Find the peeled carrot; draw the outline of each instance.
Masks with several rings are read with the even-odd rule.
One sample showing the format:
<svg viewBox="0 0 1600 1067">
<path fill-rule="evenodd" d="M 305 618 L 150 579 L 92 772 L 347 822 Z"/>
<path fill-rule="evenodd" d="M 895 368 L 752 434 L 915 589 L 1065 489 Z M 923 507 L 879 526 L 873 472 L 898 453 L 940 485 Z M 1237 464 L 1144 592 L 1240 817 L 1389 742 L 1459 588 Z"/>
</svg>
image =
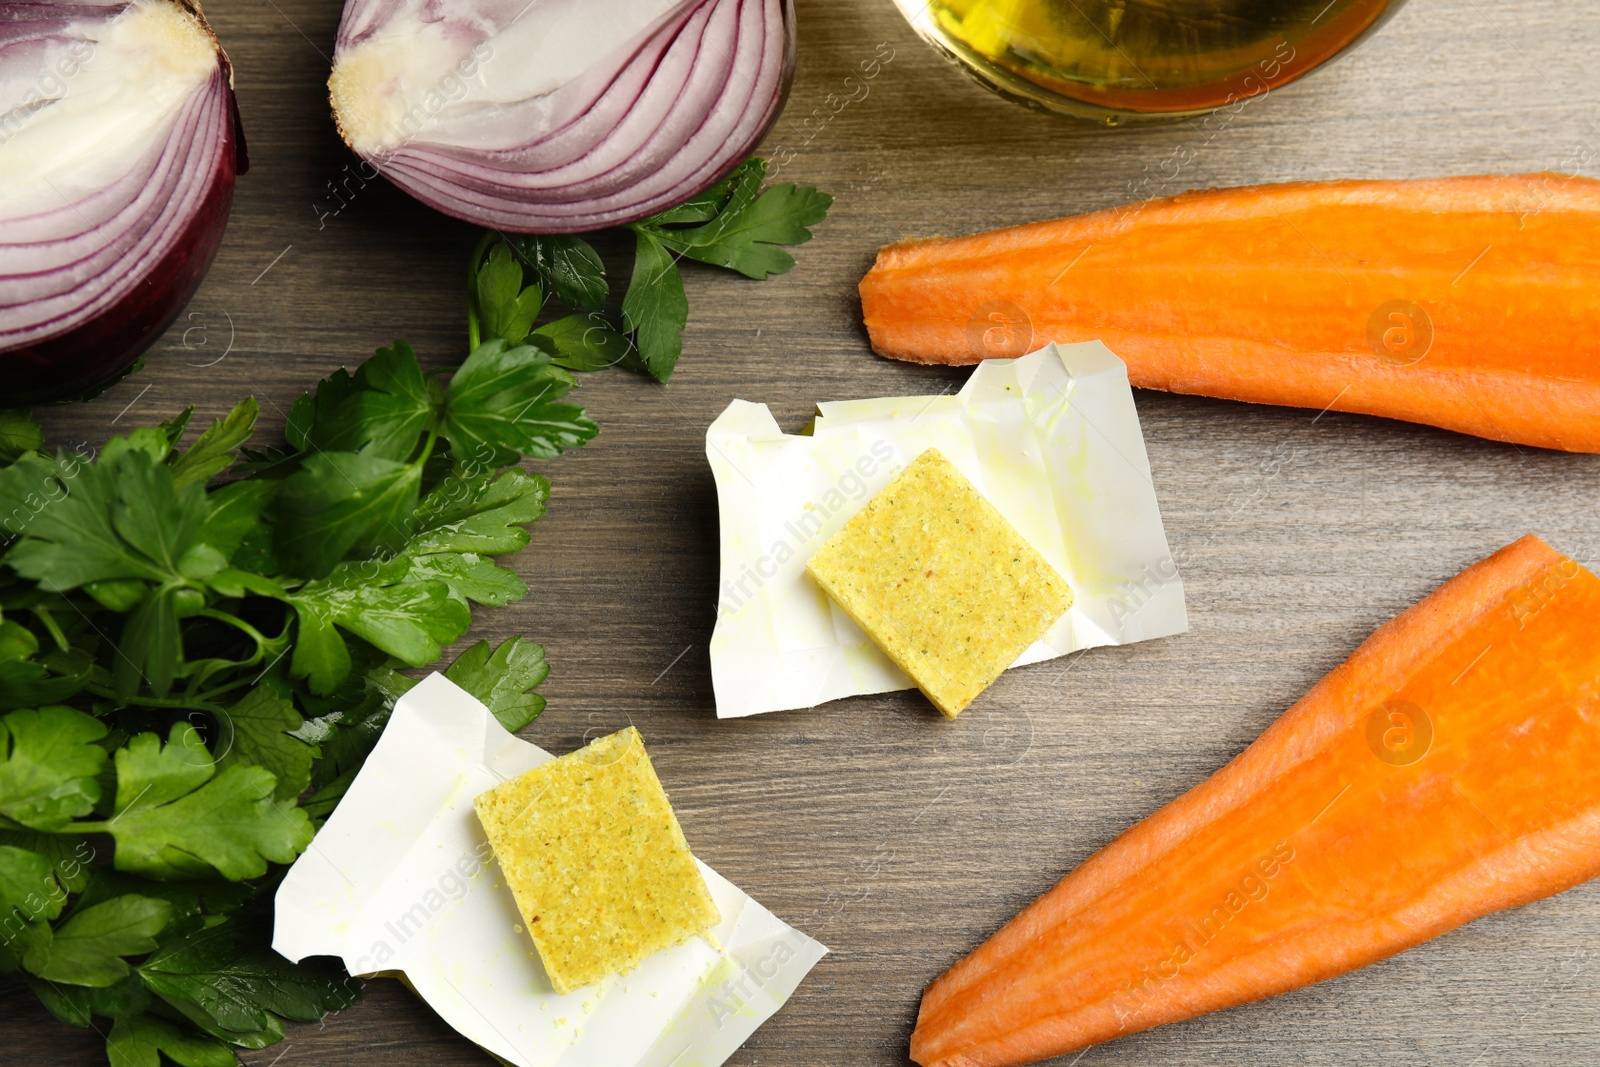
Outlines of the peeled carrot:
<svg viewBox="0 0 1600 1067">
<path fill-rule="evenodd" d="M 911 1044 L 911 1057 L 925 1067 L 998 1067 L 1028 1063 L 1139 1030 L 1299 988 L 1380 960 L 1483 915 L 1557 893 L 1600 874 L 1600 773 L 1600 579 L 1530 535 L 1470 568 L 1385 625 L 1225 768 L 1107 845 L 926 989 Z"/>
<path fill-rule="evenodd" d="M 859 288 L 873 350 L 884 356 L 926 363 L 972 363 L 989 356 L 1017 356 L 1048 343 L 1100 339 L 1125 361 L 1134 386 L 1256 402 L 1389 416 L 1501 440 L 1579 452 L 1600 452 L 1600 181 L 1551 174 L 1408 181 L 1343 181 L 1211 190 L 962 238 L 913 241 L 884 247 Z"/>
</svg>

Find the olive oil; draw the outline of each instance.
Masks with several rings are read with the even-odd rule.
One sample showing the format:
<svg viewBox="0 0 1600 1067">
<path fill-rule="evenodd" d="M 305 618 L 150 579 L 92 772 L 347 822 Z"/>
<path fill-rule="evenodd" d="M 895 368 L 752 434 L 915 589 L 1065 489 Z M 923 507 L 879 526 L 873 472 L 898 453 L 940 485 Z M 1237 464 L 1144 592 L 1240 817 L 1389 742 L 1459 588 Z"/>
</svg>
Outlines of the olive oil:
<svg viewBox="0 0 1600 1067">
<path fill-rule="evenodd" d="M 896 0 L 917 30 L 995 89 L 1027 102 L 1116 125 L 1129 120 L 1182 118 L 1232 104 L 1294 80 L 1337 55 L 1380 24 L 1403 0 Z"/>
</svg>

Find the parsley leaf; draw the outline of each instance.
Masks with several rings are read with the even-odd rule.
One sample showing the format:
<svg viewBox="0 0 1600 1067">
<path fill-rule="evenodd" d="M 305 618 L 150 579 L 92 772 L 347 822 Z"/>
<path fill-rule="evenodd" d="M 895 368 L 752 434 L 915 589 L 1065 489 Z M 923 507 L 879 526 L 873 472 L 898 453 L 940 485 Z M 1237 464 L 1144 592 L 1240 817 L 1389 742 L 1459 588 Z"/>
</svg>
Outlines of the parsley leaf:
<svg viewBox="0 0 1600 1067">
<path fill-rule="evenodd" d="M 0 925 L 12 922 L 14 912 L 20 914 L 24 922 L 52 921 L 59 915 L 66 900 L 66 892 L 57 880 L 51 862 L 40 853 L 10 845 L 0 845 Z"/>
<path fill-rule="evenodd" d="M 556 351 L 551 363 L 575 371 L 595 371 L 624 362 L 632 350 L 631 342 L 597 311 L 574 313 L 543 325 L 533 331 L 535 336 L 549 342 Z"/>
<path fill-rule="evenodd" d="M 326 578 L 307 584 L 287 597 L 299 616 L 299 632 L 291 667 L 292 676 L 306 678 L 314 693 L 329 693 L 343 680 L 351 669 L 350 653 L 334 625 L 360 637 L 409 666 L 424 666 L 439 657 L 442 646 L 457 640 L 470 624 L 470 611 L 443 580 L 410 581 L 411 560 L 399 558 L 381 564 L 375 561 L 342 564 Z"/>
<path fill-rule="evenodd" d="M 667 248 L 690 258 L 734 270 L 758 281 L 793 268 L 795 260 L 778 246 L 805 243 L 812 235 L 809 228 L 825 218 L 833 198 L 813 188 L 784 183 L 760 191 L 765 175 L 765 161 L 753 158 L 733 174 L 729 198 L 713 218 L 691 228 L 673 228 L 658 218 L 634 224 L 640 232 L 648 231 Z"/>
<path fill-rule="evenodd" d="M 476 321 L 483 341 L 499 339 L 511 346 L 519 345 L 527 336 L 543 305 L 544 296 L 537 282 L 523 288 L 523 269 L 502 240 L 493 244 L 487 257 L 477 269 L 475 281 L 475 301 Z"/>
<path fill-rule="evenodd" d="M 682 348 L 681 332 L 687 324 L 688 306 L 680 274 L 672 255 L 652 231 L 641 228 L 636 232 L 636 250 L 633 274 L 622 304 L 625 328 L 634 334 L 638 357 L 647 371 L 660 382 L 668 381 Z"/>
<path fill-rule="evenodd" d="M 156 565 L 161 578 L 176 576 L 203 578 L 219 569 L 204 552 L 202 534 L 210 506 L 202 487 L 192 483 L 179 490 L 170 468 L 133 453 L 109 471 L 118 480 L 111 515 L 116 532 L 131 546 Z M 103 477 L 109 472 L 97 466 L 95 473 Z"/>
<path fill-rule="evenodd" d="M 180 489 L 190 484 L 203 484 L 230 467 L 235 459 L 234 451 L 251 436 L 258 413 L 255 397 L 248 397 L 232 408 L 227 416 L 212 423 L 185 452 L 172 458 L 170 464 L 174 485 Z"/>
<path fill-rule="evenodd" d="M 281 483 L 275 480 L 261 479 L 245 479 L 221 487 L 209 493 L 210 509 L 203 532 L 204 541 L 231 560 L 250 533 L 259 528 L 263 511 L 276 494 Z"/>
<path fill-rule="evenodd" d="M 327 711 L 313 719 L 308 719 L 299 735 L 320 745 L 322 756 L 313 770 L 313 785 L 318 789 L 313 798 L 325 803 L 340 797 L 367 754 L 375 745 L 398 699 L 417 683 L 385 667 L 379 666 L 349 677 L 335 697 L 326 701 Z M 316 814 L 315 805 L 309 803 L 302 808 Z"/>
<path fill-rule="evenodd" d="M 8 551 L 7 562 L 14 571 L 56 593 L 98 581 L 129 579 L 161 581 L 170 573 L 124 540 L 114 521 L 114 508 L 124 503 L 120 476 L 137 468 L 144 474 L 161 466 L 147 454 L 135 451 L 93 466 L 63 453 L 52 460 L 30 455 L 0 471 L 0 514 L 21 520 L 10 528 L 24 536 Z M 141 483 L 159 478 L 151 473 L 148 479 L 133 474 Z"/>
<path fill-rule="evenodd" d="M 116 839 L 115 869 L 162 878 L 206 875 L 213 870 L 234 881 L 265 874 L 268 861 L 289 863 L 309 844 L 312 833 L 309 820 L 299 808 L 274 800 L 275 778 L 262 767 L 236 764 L 217 771 L 209 751 L 192 725 L 181 721 L 173 726 L 165 746 L 154 733 L 138 734 L 114 754 L 118 787 L 112 817 L 101 823 L 76 823 L 76 829 L 109 833 Z"/>
<path fill-rule="evenodd" d="M 682 350 L 681 333 L 687 322 L 687 303 L 674 254 L 734 270 L 757 280 L 792 269 L 795 260 L 778 246 L 805 243 L 812 235 L 809 228 L 824 219 L 833 199 L 813 188 L 784 183 L 761 191 L 766 165 L 763 159 L 752 158 L 707 191 L 673 208 L 629 225 L 637 237 L 633 275 L 623 301 L 624 325 L 634 336 L 638 363 L 659 381 L 667 381 Z"/>
<path fill-rule="evenodd" d="M 442 581 L 410 582 L 410 568 L 385 567 L 378 580 L 383 585 L 346 584 L 341 587 L 326 585 L 312 593 L 303 593 L 296 598 L 297 605 L 309 596 L 320 595 L 337 623 L 408 665 L 421 667 L 440 657 L 442 646 L 457 640 L 470 623 L 470 615 L 464 604 L 452 597 L 448 586 Z"/>
<path fill-rule="evenodd" d="M 364 455 L 398 461 L 410 459 L 422 435 L 433 427 L 440 399 L 436 386 L 425 380 L 413 350 L 406 342 L 397 340 L 389 348 L 381 348 L 352 375 L 342 368 L 321 381 L 313 393 L 302 395 L 291 408 L 285 434 L 293 447 L 304 453 L 340 453 L 360 451 Z M 252 456 L 252 470 L 259 465 L 261 473 L 275 473 L 272 458 Z"/>
<path fill-rule="evenodd" d="M 646 220 L 651 226 L 658 227 L 669 225 L 700 223 L 710 221 L 726 206 L 735 188 L 757 167 L 764 176 L 765 162 L 758 158 L 751 158 L 742 163 L 726 176 L 695 196 Z"/>
<path fill-rule="evenodd" d="M 116 1019 L 141 1013 L 149 1006 L 152 996 L 137 978 L 131 975 L 109 986 L 96 988 L 50 982 L 28 975 L 28 983 L 48 1011 L 63 1022 L 80 1027 L 89 1027 L 95 1014 Z"/>
<path fill-rule="evenodd" d="M 348 646 L 336 627 L 332 609 L 314 594 L 298 599 L 290 599 L 296 611 L 297 629 L 290 667 L 291 676 L 305 681 L 313 694 L 323 695 L 331 693 L 351 674 L 352 660 Z"/>
<path fill-rule="evenodd" d="M 621 303 L 623 329 L 619 332 L 602 313 L 610 293 L 604 263 L 589 241 L 577 235 L 506 236 L 487 231 L 470 261 L 469 347 L 476 351 L 482 342 L 499 337 L 511 347 L 529 341 L 549 343 L 555 365 L 576 371 L 592 371 L 624 363 L 667 382 L 682 351 L 682 332 L 688 321 L 687 301 L 677 261 L 683 257 L 730 269 L 757 280 L 792 269 L 795 259 L 781 247 L 806 243 L 834 201 L 816 189 L 783 182 L 763 191 L 766 161 L 753 157 L 701 193 L 656 215 L 627 225 L 635 239 L 633 271 Z M 571 312 L 530 331 L 549 294 Z M 525 289 L 520 263 L 530 268 L 536 277 Z"/>
<path fill-rule="evenodd" d="M 274 529 L 274 545 L 283 563 L 297 573 L 313 577 L 325 575 L 352 549 L 373 547 L 400 527 L 419 499 L 421 471 L 417 466 L 369 454 L 350 452 L 323 452 L 308 456 L 299 471 L 285 479 L 275 498 L 271 518 Z"/>
<path fill-rule="evenodd" d="M 40 659 L 38 638 L 29 630 L 15 621 L 0 621 L 0 712 L 55 703 L 76 694 L 88 678 L 90 667 L 88 663 Z"/>
<path fill-rule="evenodd" d="M 44 444 L 43 432 L 26 411 L 16 410 L 0 410 L 0 464 L 8 464 L 30 452 L 42 451 Z"/>
<path fill-rule="evenodd" d="M 492 560 L 475 554 L 437 553 L 412 558 L 407 581 L 441 581 L 447 586 L 451 597 L 459 601 L 470 601 L 484 606 L 499 607 L 520 599 L 528 593 L 528 586 L 511 570 L 496 566 Z"/>
<path fill-rule="evenodd" d="M 114 695 L 119 704 L 126 704 L 145 682 L 159 698 L 169 693 L 182 656 L 182 641 L 178 625 L 177 588 L 163 586 L 138 602 L 124 625 L 113 667 Z"/>
<path fill-rule="evenodd" d="M 335 443 L 339 432 L 348 432 L 348 426 L 341 421 L 341 408 L 358 390 L 356 379 L 342 366 L 320 381 L 313 391 L 299 397 L 292 406 L 286 420 L 285 437 L 292 448 L 301 452 L 325 450 L 349 451 L 357 446 L 351 442 Z M 270 457 L 262 456 L 259 461 L 270 466 Z"/>
<path fill-rule="evenodd" d="M 513 732 L 531 723 L 545 708 L 545 698 L 531 691 L 548 677 L 549 669 L 543 646 L 514 637 L 492 650 L 488 641 L 481 641 L 463 651 L 445 672 L 445 676 L 487 706 L 504 728 Z"/>
<path fill-rule="evenodd" d="M 496 476 L 491 473 L 454 472 L 421 502 L 415 516 L 415 528 L 405 552 L 412 555 L 452 551 L 502 555 L 524 547 L 530 539 L 526 526 L 543 516 L 551 485 L 546 478 L 513 467 Z"/>
<path fill-rule="evenodd" d="M 303 726 L 303 719 L 292 700 L 269 682 L 264 682 L 220 714 L 217 721 L 220 728 L 218 767 L 224 768 L 238 764 L 256 764 L 271 772 L 276 780 L 274 795 L 278 801 L 291 801 L 309 786 L 313 761 L 318 753 L 316 748 L 292 735 Z"/>
<path fill-rule="evenodd" d="M 36 710 L 17 710 L 0 720 L 0 815 L 24 826 L 45 831 L 60 830 L 76 817 L 90 813 L 101 796 L 97 777 L 106 759 L 105 750 L 95 743 L 106 735 L 106 727 L 93 717 L 67 707 L 47 707 Z"/>
<path fill-rule="evenodd" d="M 359 389 L 343 406 L 340 414 L 350 422 L 337 446 L 359 448 L 364 454 L 380 456 L 399 461 L 408 460 L 416 450 L 420 437 L 435 426 L 440 399 L 436 388 L 424 379 L 414 352 L 405 341 L 395 340 L 390 348 L 381 349 L 358 370 L 355 381 Z"/>
<path fill-rule="evenodd" d="M 82 908 L 116 897 L 132 894 L 165 900 L 172 908 L 171 916 L 159 939 L 164 944 L 176 937 L 198 929 L 215 925 L 221 918 L 238 910 L 257 895 L 258 887 L 245 883 L 232 883 L 224 881 L 187 881 L 155 880 L 102 867 L 93 871 L 74 906 Z"/>
<path fill-rule="evenodd" d="M 270 932 L 238 916 L 209 928 L 199 929 L 165 945 L 137 967 L 139 976 L 150 989 L 170 1001 L 189 1002 L 199 1007 L 223 1030 L 247 1033 L 270 1028 L 279 1017 L 305 1022 L 318 1020 L 325 1012 L 341 1010 L 356 1001 L 360 985 L 329 964 L 293 964 L 268 947 Z"/>
<path fill-rule="evenodd" d="M 497 243 L 491 249 L 486 259 L 477 271 L 474 296 L 484 325 L 484 332 L 490 337 L 501 336 L 500 324 L 509 313 L 522 291 L 523 271 L 503 243 Z"/>
<path fill-rule="evenodd" d="M 126 894 L 74 912 L 66 922 L 29 947 L 24 956 L 24 965 L 32 974 L 49 981 L 94 987 L 108 987 L 128 976 L 131 970 L 123 957 L 148 953 L 158 947 L 154 937 L 167 925 L 172 907 L 162 899 Z"/>
<path fill-rule="evenodd" d="M 528 235 L 513 237 L 518 256 L 534 270 L 543 286 L 565 305 L 579 312 L 596 311 L 604 307 L 608 292 L 604 266 L 597 252 L 584 238 L 576 235 Z"/>
<path fill-rule="evenodd" d="M 106 1041 L 107 1055 L 111 1067 L 161 1067 L 163 1055 L 183 1067 L 236 1067 L 237 1058 L 228 1045 L 214 1038 L 185 1031 L 166 1021 L 146 1015 L 117 1018 Z"/>
<path fill-rule="evenodd" d="M 81 893 L 89 880 L 88 863 L 93 857 L 93 851 L 83 839 L 66 833 L 50 832 L 22 831 L 0 831 L 0 845 L 12 847 L 36 853 L 45 858 L 57 883 L 70 893 Z"/>
<path fill-rule="evenodd" d="M 549 354 L 531 346 L 510 347 L 497 338 L 478 347 L 452 376 L 447 393 L 441 434 L 449 440 L 454 456 L 486 466 L 499 466 L 515 461 L 520 454 L 546 459 L 583 444 L 596 435 L 597 427 L 579 406 L 558 402 L 576 384 L 569 372 L 551 365 Z"/>
</svg>

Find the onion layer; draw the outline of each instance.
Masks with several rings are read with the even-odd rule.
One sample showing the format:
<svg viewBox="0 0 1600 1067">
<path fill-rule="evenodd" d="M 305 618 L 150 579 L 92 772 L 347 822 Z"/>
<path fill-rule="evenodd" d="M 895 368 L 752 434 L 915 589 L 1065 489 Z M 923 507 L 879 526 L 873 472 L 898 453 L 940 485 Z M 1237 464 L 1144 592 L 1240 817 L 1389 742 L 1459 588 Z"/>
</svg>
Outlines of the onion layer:
<svg viewBox="0 0 1600 1067">
<path fill-rule="evenodd" d="M 793 0 L 348 0 L 341 20 L 330 87 L 335 116 L 345 141 L 398 187 L 439 210 L 474 223 L 516 232 L 567 233 L 623 224 L 663 210 L 702 191 L 750 154 L 778 116 L 793 70 Z"/>
<path fill-rule="evenodd" d="M 0 374 L 8 407 L 90 391 L 117 377 L 166 330 L 198 287 L 220 244 L 237 173 L 245 165 L 227 61 L 197 9 L 169 0 L 0 0 Z"/>
</svg>

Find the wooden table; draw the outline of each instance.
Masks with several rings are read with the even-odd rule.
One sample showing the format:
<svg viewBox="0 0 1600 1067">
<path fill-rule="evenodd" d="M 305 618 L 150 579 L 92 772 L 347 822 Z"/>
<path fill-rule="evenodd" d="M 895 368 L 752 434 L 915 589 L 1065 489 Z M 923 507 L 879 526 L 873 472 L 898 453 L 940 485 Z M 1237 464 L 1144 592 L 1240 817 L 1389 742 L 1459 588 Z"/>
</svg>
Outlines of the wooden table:
<svg viewBox="0 0 1600 1067">
<path fill-rule="evenodd" d="M 470 639 L 528 634 L 550 649 L 549 709 L 524 735 L 557 753 L 631 721 L 643 731 L 696 852 L 771 909 L 832 947 L 793 998 L 729 1063 L 767 1067 L 902 1064 L 921 987 L 1094 850 L 1225 763 L 1380 623 L 1480 557 L 1532 530 L 1591 564 L 1597 552 L 1600 458 L 1538 452 L 1383 420 L 1144 393 L 1137 397 L 1169 537 L 1185 568 L 1191 633 L 1010 672 L 958 722 L 944 723 L 920 695 L 901 693 L 722 723 L 714 718 L 707 649 L 717 585 L 716 499 L 702 444 L 705 427 L 733 397 L 768 402 L 786 429 L 802 426 L 815 401 L 952 390 L 967 374 L 877 360 L 866 347 L 854 286 L 880 244 L 913 234 L 958 233 L 1118 204 L 1150 173 L 1193 156 L 1164 190 L 1300 178 L 1401 177 L 1564 168 L 1597 156 L 1600 31 L 1592 5 L 1550 0 L 1415 0 L 1358 52 L 1316 76 L 1246 107 L 1218 134 L 1189 125 L 1108 134 L 1007 104 L 976 89 L 916 39 L 887 0 L 800 0 L 800 68 L 786 114 L 769 141 L 795 151 L 785 176 L 830 190 L 838 202 L 792 274 L 761 284 L 691 265 L 685 354 L 669 389 L 619 371 L 585 377 L 581 398 L 603 429 L 592 445 L 543 467 L 555 484 L 552 506 L 514 566 L 534 590 L 520 605 L 483 613 Z M 333 215 L 330 191 L 352 162 L 329 123 L 324 84 L 338 10 L 330 0 L 216 0 L 207 11 L 232 57 L 252 158 L 216 268 L 142 373 L 93 403 L 44 413 L 54 441 L 92 440 L 193 404 L 206 419 L 253 391 L 275 433 L 290 402 L 320 376 L 402 336 L 435 365 L 464 357 L 463 271 L 476 234 L 375 183 Z M 1600 1063 L 1600 883 L 1475 923 L 1396 959 L 1291 995 L 1119 1040 L 1065 1064 Z M 376 980 L 361 1004 L 245 1061 L 257 1065 L 489 1064 L 394 981 Z M 39 1066 L 104 1062 L 97 1036 L 52 1022 L 14 982 L 5 986 L 0 1061 Z M 893 55 L 862 98 L 830 118 L 803 122 L 878 48 Z"/>
</svg>

